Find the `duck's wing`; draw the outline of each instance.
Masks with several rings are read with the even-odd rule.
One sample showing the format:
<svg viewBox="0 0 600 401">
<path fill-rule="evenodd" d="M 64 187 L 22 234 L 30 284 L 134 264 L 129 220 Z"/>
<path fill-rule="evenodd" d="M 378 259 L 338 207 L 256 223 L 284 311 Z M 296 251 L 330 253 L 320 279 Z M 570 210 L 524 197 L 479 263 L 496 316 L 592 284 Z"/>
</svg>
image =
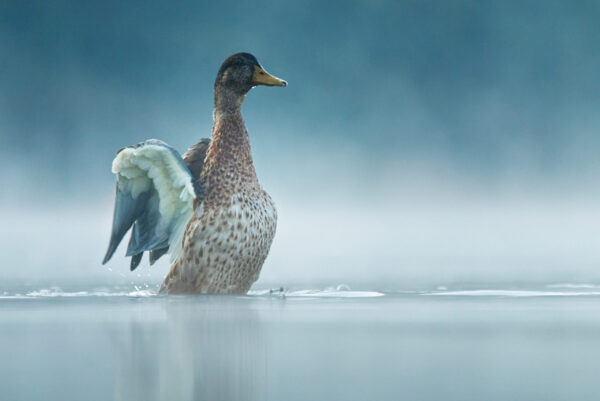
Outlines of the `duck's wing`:
<svg viewBox="0 0 600 401">
<path fill-rule="evenodd" d="M 183 160 L 188 167 L 191 172 L 193 177 L 200 177 L 203 168 L 206 155 L 210 142 L 210 138 L 203 138 L 197 143 L 189 148 L 183 156 Z"/>
<path fill-rule="evenodd" d="M 134 270 L 140 262 L 144 251 L 149 251 L 151 264 L 168 251 L 174 260 L 181 251 L 183 235 L 186 227 L 193 214 L 193 201 L 201 195 L 201 189 L 196 179 L 199 175 L 194 174 L 177 151 L 162 141 L 154 140 L 147 141 L 119 150 L 112 164 L 112 171 L 117 175 L 116 194 L 111 237 L 103 264 L 111 258 L 127 231 L 133 226 L 126 256 L 132 256 L 130 268 Z"/>
</svg>

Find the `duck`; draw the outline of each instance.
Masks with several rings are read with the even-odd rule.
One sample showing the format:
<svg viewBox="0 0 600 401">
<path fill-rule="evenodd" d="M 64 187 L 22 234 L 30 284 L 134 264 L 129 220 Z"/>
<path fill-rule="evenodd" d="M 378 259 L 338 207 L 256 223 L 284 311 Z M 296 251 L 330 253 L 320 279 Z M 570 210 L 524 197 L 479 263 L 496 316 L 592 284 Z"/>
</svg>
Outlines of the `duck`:
<svg viewBox="0 0 600 401">
<path fill-rule="evenodd" d="M 111 235 L 103 264 L 109 261 L 127 232 L 132 231 L 125 256 L 130 257 L 130 271 L 135 270 L 141 262 L 144 252 L 148 253 L 150 266 L 166 253 L 171 255 L 171 266 L 159 290 L 159 294 L 245 294 L 257 279 L 271 247 L 277 227 L 277 210 L 271 197 L 260 185 L 253 162 L 249 135 L 241 113 L 242 105 L 249 91 L 256 86 L 285 87 L 287 82 L 268 73 L 251 53 L 237 53 L 227 58 L 219 68 L 214 85 L 213 129 L 210 138 L 203 138 L 181 155 L 172 147 L 158 139 L 151 139 L 118 150 L 112 164 L 112 172 L 117 176 Z"/>
</svg>

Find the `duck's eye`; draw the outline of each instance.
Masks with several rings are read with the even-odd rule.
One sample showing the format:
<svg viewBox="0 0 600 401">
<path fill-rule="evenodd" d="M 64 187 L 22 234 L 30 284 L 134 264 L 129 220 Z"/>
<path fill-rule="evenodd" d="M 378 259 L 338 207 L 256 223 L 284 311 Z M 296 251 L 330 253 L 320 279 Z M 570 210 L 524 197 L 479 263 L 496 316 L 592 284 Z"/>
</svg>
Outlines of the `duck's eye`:
<svg viewBox="0 0 600 401">
<path fill-rule="evenodd" d="M 260 75 L 265 75 L 265 72 L 264 71 L 260 71 L 259 74 Z"/>
</svg>

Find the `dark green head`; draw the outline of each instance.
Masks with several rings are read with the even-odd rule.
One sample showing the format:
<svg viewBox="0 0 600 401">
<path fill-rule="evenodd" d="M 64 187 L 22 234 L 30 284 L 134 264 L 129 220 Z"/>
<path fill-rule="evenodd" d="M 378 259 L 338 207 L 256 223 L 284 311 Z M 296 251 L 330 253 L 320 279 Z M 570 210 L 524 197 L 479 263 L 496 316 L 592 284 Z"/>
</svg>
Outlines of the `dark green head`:
<svg viewBox="0 0 600 401">
<path fill-rule="evenodd" d="M 268 74 L 260 65 L 256 57 L 248 53 L 238 53 L 231 56 L 225 60 L 219 69 L 215 83 L 215 89 L 220 88 L 224 88 L 239 94 L 245 94 L 253 87 L 258 85 L 273 86 L 286 86 L 288 82 Z"/>
</svg>

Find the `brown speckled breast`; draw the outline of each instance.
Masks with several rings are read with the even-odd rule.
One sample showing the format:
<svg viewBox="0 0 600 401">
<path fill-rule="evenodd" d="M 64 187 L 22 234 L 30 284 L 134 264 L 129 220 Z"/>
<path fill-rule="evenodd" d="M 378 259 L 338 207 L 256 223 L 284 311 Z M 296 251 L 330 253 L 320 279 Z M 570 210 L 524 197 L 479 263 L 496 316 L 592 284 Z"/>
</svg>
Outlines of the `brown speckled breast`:
<svg viewBox="0 0 600 401">
<path fill-rule="evenodd" d="M 194 216 L 186 228 L 181 255 L 174 263 L 161 288 L 161 292 L 174 293 L 245 293 L 258 278 L 276 232 L 277 213 L 272 199 L 260 186 L 253 166 L 248 135 L 240 114 L 222 116 L 216 121 L 211 141 L 199 181 L 203 189 L 203 198 L 196 200 Z"/>
</svg>

